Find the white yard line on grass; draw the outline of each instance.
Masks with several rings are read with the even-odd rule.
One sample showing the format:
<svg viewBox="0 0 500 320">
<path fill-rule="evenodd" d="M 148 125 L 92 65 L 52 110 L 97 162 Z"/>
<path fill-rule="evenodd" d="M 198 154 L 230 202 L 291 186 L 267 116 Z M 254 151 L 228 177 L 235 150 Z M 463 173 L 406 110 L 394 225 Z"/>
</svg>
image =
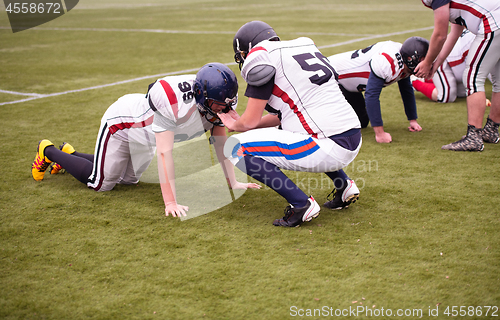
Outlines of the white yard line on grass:
<svg viewBox="0 0 500 320">
<path fill-rule="evenodd" d="M 151 29 L 130 29 L 108 28 L 78 28 L 56 27 L 49 28 L 47 27 L 35 27 L 31 30 L 48 31 L 83 31 L 106 32 L 122 32 L 153 33 L 180 34 L 227 34 L 234 35 L 236 31 L 201 31 L 179 30 Z M 306 36 L 314 35 L 333 36 L 353 36 L 368 37 L 372 34 L 359 34 L 337 33 L 311 32 L 292 32 L 283 34 L 292 34 Z M 6 27 L 0 27 L 0 29 L 10 29 L 12 28 Z"/>
<path fill-rule="evenodd" d="M 83 31 L 106 32 L 123 32 L 152 33 L 156 33 L 179 34 L 229 34 L 234 35 L 235 31 L 200 31 L 178 30 L 150 29 L 130 29 L 108 28 L 75 28 L 55 27 L 51 28 L 45 27 L 35 27 L 30 30 L 47 31 Z M 9 27 L 0 27 L 0 29 L 12 29 Z"/>
<path fill-rule="evenodd" d="M 432 26 L 430 27 L 420 28 L 418 29 L 408 30 L 397 32 L 379 35 L 375 35 L 369 36 L 363 38 L 359 38 L 338 43 L 329 45 L 326 45 L 318 47 L 320 49 L 336 47 L 344 45 L 362 41 L 367 40 L 386 37 L 390 36 L 399 35 L 416 32 L 429 30 L 435 28 Z"/>
<path fill-rule="evenodd" d="M 13 101 L 0 103 L 0 106 L 10 104 L 34 100 L 47 97 L 52 97 L 66 94 L 80 92 L 108 87 L 128 83 L 147 79 L 154 78 L 159 78 L 171 75 L 173 75 L 194 72 L 198 71 L 199 67 L 194 69 L 190 69 L 179 71 L 162 74 L 151 75 L 127 80 L 120 81 L 112 83 L 94 86 L 86 88 L 65 91 L 56 93 L 48 94 L 24 93 L 16 92 L 12 91 L 0 90 L 0 92 L 13 94 L 20 95 L 25 95 L 32 97 L 24 99 Z"/>
<path fill-rule="evenodd" d="M 198 68 L 196 68 L 161 74 L 151 75 L 141 77 L 112 83 L 94 86 L 86 88 L 71 90 L 49 94 L 27 93 L 16 92 L 14 91 L 0 90 L 0 93 L 29 96 L 29 98 L 0 103 L 0 106 L 4 105 L 13 104 L 49 97 L 51 97 L 97 89 L 133 82 L 153 78 L 159 78 L 172 75 L 194 72 L 198 71 Z M 71 30 L 94 31 L 121 31 L 132 32 L 136 31 L 141 32 L 179 33 L 190 33 L 197 34 L 214 33 L 227 34 L 228 32 L 220 31 L 222 32 L 185 31 L 173 30 L 131 29 L 104 29 L 82 28 L 34 28 L 40 30 Z M 320 49 L 336 47 L 357 42 L 391 36 L 429 30 L 434 27 L 427 27 L 423 28 L 402 31 L 385 34 L 374 35 L 366 36 L 343 42 L 317 47 Z M 226 65 L 233 65 L 236 63 L 226 63 Z"/>
</svg>

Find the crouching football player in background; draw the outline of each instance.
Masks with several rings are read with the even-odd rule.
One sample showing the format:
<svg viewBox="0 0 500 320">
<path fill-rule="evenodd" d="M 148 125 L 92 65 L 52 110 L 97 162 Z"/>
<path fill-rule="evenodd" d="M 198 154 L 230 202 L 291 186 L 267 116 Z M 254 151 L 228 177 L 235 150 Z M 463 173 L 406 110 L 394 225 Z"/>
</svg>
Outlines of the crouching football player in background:
<svg viewBox="0 0 500 320">
<path fill-rule="evenodd" d="M 69 143 L 63 143 L 58 150 L 50 140 L 40 140 L 32 167 L 33 178 L 38 181 L 43 180 L 45 172 L 51 162 L 57 163 L 52 169 L 52 174 L 63 168 L 77 179 L 95 191 L 109 191 L 117 184 L 137 184 L 142 175 L 151 162 L 157 148 L 159 178 L 165 207 L 165 215 L 186 216 L 187 207 L 176 202 L 174 164 L 172 154 L 174 142 L 186 141 L 199 136 L 209 130 L 215 141 L 214 145 L 218 158 L 230 187 L 234 189 L 261 188 L 258 184 L 236 182 L 233 165 L 223 156 L 223 148 L 226 137 L 226 131 L 217 114 L 221 112 L 226 113 L 236 107 L 238 87 L 236 76 L 227 66 L 219 63 L 211 63 L 202 67 L 196 75 L 169 76 L 158 80 L 150 86 L 147 94 L 129 94 L 120 98 L 108 108 L 102 118 L 95 148 L 95 154 L 85 154 L 77 152 Z"/>
<path fill-rule="evenodd" d="M 318 216 L 320 207 L 313 197 L 307 195 L 279 169 L 309 172 L 324 172 L 333 180 L 335 193 L 333 200 L 326 202 L 325 206 L 332 209 L 341 209 L 356 201 L 359 196 L 359 190 L 354 182 L 341 169 L 354 160 L 361 147 L 360 123 L 355 113 L 340 91 L 332 69 L 327 60 L 319 51 L 310 38 L 304 38 L 288 41 L 281 41 L 271 26 L 261 21 L 252 21 L 242 26 L 235 35 L 233 43 L 236 62 L 240 65 L 242 77 L 248 84 L 245 95 L 249 97 L 245 112 L 240 116 L 234 111 L 219 116 L 229 130 L 243 132 L 229 137 L 224 148 L 225 155 L 241 170 L 274 190 L 288 201 L 290 205 L 285 210 L 285 216 L 272 222 L 276 226 L 295 227 Z M 270 113 L 262 116 L 265 109 Z M 281 129 L 275 128 L 280 125 Z"/>
<path fill-rule="evenodd" d="M 410 37 L 403 44 L 391 41 L 383 41 L 362 49 L 329 56 L 328 59 L 338 75 L 338 82 L 346 98 L 356 112 L 364 129 L 370 122 L 375 134 L 376 142 L 381 143 L 389 143 L 393 140 L 391 134 L 384 131 L 380 102 L 380 96 L 382 88 L 397 82 L 409 124 L 408 129 L 413 132 L 423 130 L 417 121 L 417 110 L 414 91 L 409 78 L 420 61 L 424 59 L 427 53 L 429 43 L 426 39 L 419 37 Z"/>
</svg>

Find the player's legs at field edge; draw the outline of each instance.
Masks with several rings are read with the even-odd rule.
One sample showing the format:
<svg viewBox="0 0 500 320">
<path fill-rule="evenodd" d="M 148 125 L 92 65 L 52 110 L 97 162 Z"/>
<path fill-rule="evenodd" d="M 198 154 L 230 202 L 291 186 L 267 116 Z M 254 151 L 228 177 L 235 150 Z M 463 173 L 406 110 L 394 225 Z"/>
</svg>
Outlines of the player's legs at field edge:
<svg viewBox="0 0 500 320">
<path fill-rule="evenodd" d="M 250 155 L 246 155 L 235 165 L 241 170 L 251 177 L 263 183 L 278 193 L 290 203 L 294 207 L 301 208 L 307 205 L 309 197 L 291 180 L 275 165 L 260 158 Z"/>
<path fill-rule="evenodd" d="M 496 93 L 500 92 L 500 39 L 494 37 L 494 32 L 482 35 L 478 34 L 472 43 L 467 57 L 465 70 L 463 74 L 463 82 L 466 87 L 467 95 L 467 104 L 468 126 L 467 134 L 465 138 L 442 147 L 442 149 L 458 151 L 482 151 L 484 147 L 483 143 L 482 134 L 483 120 L 486 109 L 485 81 L 490 72 L 493 88 L 492 102 L 489 118 L 497 123 L 500 122 L 500 104 L 499 97 Z"/>
<path fill-rule="evenodd" d="M 332 179 L 334 186 L 333 190 L 327 197 L 327 201 L 323 204 L 327 208 L 335 210 L 347 208 L 352 203 L 356 202 L 359 198 L 360 192 L 355 183 L 355 182 L 348 177 L 343 170 L 339 170 L 334 172 L 326 172 L 326 175 Z M 332 200 L 329 200 L 330 195 L 334 195 L 333 196 Z"/>
<path fill-rule="evenodd" d="M 492 98 L 490 112 L 485 125 L 483 129 L 482 128 L 482 133 L 483 141 L 489 143 L 498 143 L 499 139 L 500 139 L 499 134 L 500 112 L 500 92 L 492 92 Z"/>
<path fill-rule="evenodd" d="M 68 172 L 74 177 L 82 183 L 87 184 L 89 176 L 92 172 L 93 162 L 89 160 L 85 157 L 78 156 L 74 154 L 69 154 L 62 151 L 52 145 L 45 148 L 45 156 L 50 160 L 59 164 Z"/>
<path fill-rule="evenodd" d="M 437 101 L 437 90 L 434 84 L 435 83 L 423 81 L 417 79 L 417 80 L 412 81 L 412 85 L 414 89 L 420 92 L 426 96 L 428 98 L 433 101 Z"/>
<path fill-rule="evenodd" d="M 246 155 L 236 163 L 236 167 L 251 177 L 263 183 L 275 191 L 287 200 L 290 205 L 286 207 L 283 218 L 277 219 L 273 221 L 273 226 L 292 227 L 298 227 L 304 222 L 315 218 L 319 215 L 320 207 L 313 197 L 309 197 L 275 165 L 260 158 L 250 155 Z"/>
<path fill-rule="evenodd" d="M 77 151 L 73 152 L 75 153 L 71 153 L 74 155 L 88 160 L 92 162 L 92 164 L 94 160 L 94 156 L 93 154 L 81 153 Z"/>
<path fill-rule="evenodd" d="M 45 156 L 45 151 L 49 146 L 53 146 L 52 142 L 46 139 L 44 139 L 39 141 L 37 148 L 37 152 L 35 156 L 34 160 L 32 164 L 32 175 L 35 181 L 41 181 L 44 179 L 44 175 L 47 169 L 52 162 L 52 161 Z"/>
<path fill-rule="evenodd" d="M 68 154 L 72 154 L 76 156 L 81 157 L 93 162 L 94 160 L 94 155 L 90 154 L 82 153 L 76 151 L 73 146 L 66 142 L 63 142 L 63 144 L 59 146 L 59 150 L 60 150 Z M 59 164 L 53 161 L 50 174 L 57 174 L 62 171 L 64 173 L 65 171 L 63 167 Z"/>
</svg>

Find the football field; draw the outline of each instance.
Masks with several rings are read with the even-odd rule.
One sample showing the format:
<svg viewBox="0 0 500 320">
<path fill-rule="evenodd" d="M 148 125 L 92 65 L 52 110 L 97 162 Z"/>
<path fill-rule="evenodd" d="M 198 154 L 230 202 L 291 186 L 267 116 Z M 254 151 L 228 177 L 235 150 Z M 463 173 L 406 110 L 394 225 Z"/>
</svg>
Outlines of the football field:
<svg viewBox="0 0 500 320">
<path fill-rule="evenodd" d="M 382 40 L 402 42 L 410 36 L 431 37 L 434 14 L 418 0 L 312 0 L 242 1 L 212 0 L 143 0 L 81 0 L 72 10 L 58 18 L 34 28 L 13 33 L 3 3 L 0 8 L 0 319 L 328 319 L 404 318 L 409 319 L 479 319 L 500 317 L 500 144 L 487 144 L 481 153 L 442 151 L 441 146 L 457 140 L 467 131 L 467 111 L 464 97 L 450 104 L 437 104 L 416 92 L 420 132 L 410 132 L 397 84 L 384 88 L 380 98 L 385 131 L 392 133 L 393 143 L 377 145 L 372 127 L 362 129 L 363 143 L 358 157 L 344 170 L 360 187 L 360 200 L 345 210 L 331 211 L 323 207 L 319 217 L 296 228 L 275 228 L 271 221 L 282 216 L 287 203 L 270 188 L 229 192 L 206 137 L 176 146 L 174 153 L 179 196 L 191 209 L 187 219 L 166 217 L 154 162 L 137 186 L 119 185 L 109 192 L 95 193 L 68 174 L 51 175 L 47 172 L 42 182 L 33 181 L 31 167 L 39 139 L 48 139 L 58 145 L 68 141 L 80 152 L 93 153 L 100 120 L 105 110 L 118 98 L 129 93 L 147 93 L 148 85 L 162 76 L 193 73 L 209 61 L 227 64 L 236 74 L 240 83 L 238 113 L 243 113 L 247 100 L 244 94 L 246 86 L 233 59 L 232 38 L 240 26 L 251 20 L 263 20 L 272 26 L 283 41 L 309 36 L 325 56 L 365 47 Z M 322 205 L 333 186 L 324 174 L 285 172 L 289 177 Z M 240 182 L 248 177 L 235 169 Z M 491 98 L 491 85 L 487 85 L 487 97 Z"/>
</svg>

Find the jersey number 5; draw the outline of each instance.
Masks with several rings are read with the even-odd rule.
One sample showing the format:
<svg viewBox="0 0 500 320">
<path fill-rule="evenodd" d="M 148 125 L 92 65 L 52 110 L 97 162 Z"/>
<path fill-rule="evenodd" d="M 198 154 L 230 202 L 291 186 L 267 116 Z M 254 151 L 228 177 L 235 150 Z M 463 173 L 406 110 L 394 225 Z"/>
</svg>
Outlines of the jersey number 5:
<svg viewBox="0 0 500 320">
<path fill-rule="evenodd" d="M 303 70 L 317 73 L 309 78 L 309 80 L 314 84 L 319 86 L 329 81 L 333 74 L 337 80 L 338 76 L 333 67 L 329 63 L 326 57 L 325 57 L 319 52 L 315 52 L 315 56 L 311 53 L 305 53 L 293 56 Z M 318 73 L 316 72 L 321 71 L 318 75 Z"/>
</svg>

